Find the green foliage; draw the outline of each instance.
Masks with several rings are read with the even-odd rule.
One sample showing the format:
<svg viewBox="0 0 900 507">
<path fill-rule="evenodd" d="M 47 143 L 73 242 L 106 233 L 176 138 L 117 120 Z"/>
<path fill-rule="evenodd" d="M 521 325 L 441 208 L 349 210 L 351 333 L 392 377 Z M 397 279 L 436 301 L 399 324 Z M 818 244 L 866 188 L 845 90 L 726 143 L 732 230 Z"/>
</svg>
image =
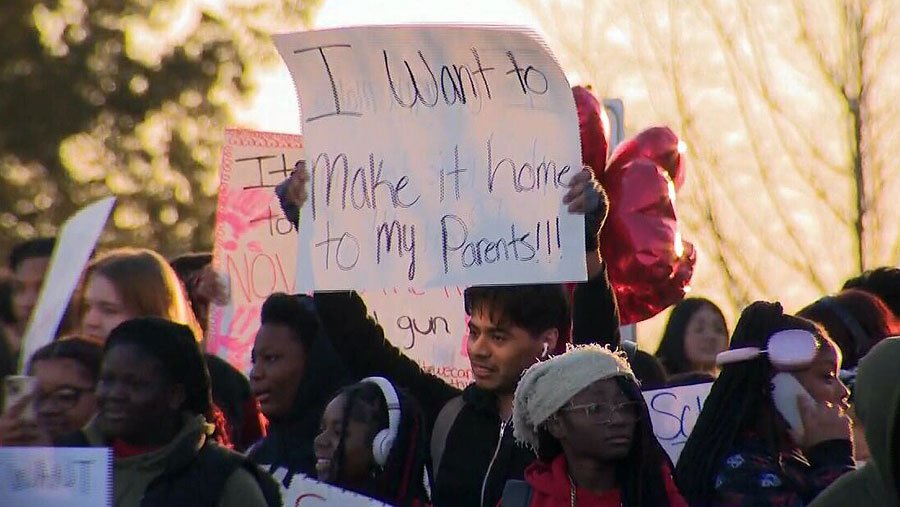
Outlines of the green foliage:
<svg viewBox="0 0 900 507">
<path fill-rule="evenodd" d="M 5 0 L 0 3 L 0 186 L 0 250 L 8 250 L 12 243 L 32 236 L 53 234 L 66 217 L 92 200 L 115 193 L 120 199 L 112 221 L 102 241 L 106 245 L 148 246 L 169 255 L 191 250 L 211 249 L 219 153 L 225 127 L 231 123 L 231 107 L 246 99 L 253 89 L 252 68 L 272 63 L 278 58 L 268 34 L 307 26 L 320 0 L 209 0 Z"/>
</svg>

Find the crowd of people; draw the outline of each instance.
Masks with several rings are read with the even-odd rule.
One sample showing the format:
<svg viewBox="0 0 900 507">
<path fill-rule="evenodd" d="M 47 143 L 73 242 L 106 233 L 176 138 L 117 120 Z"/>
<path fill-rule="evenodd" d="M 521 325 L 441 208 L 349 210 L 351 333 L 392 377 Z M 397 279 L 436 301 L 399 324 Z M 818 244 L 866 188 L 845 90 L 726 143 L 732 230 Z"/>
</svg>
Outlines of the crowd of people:
<svg viewBox="0 0 900 507">
<path fill-rule="evenodd" d="M 429 374 L 392 344 L 357 292 L 273 293 L 263 303 L 248 376 L 203 350 L 209 304 L 222 301 L 224 288 L 208 253 L 191 253 L 169 260 L 145 248 L 117 248 L 94 255 L 55 340 L 28 359 L 24 372 L 38 380 L 36 393 L 7 406 L 0 420 L 0 446 L 104 446 L 113 449 L 116 506 L 281 506 L 281 491 L 301 474 L 390 505 L 423 506 L 778 506 L 900 505 L 900 340 L 891 337 L 900 333 L 900 268 L 881 267 L 849 280 L 839 294 L 826 296 L 791 315 L 779 303 L 759 301 L 744 309 L 731 334 L 723 312 L 709 299 L 688 297 L 673 307 L 655 357 L 621 338 L 616 298 L 597 245 L 609 202 L 588 167 L 571 179 L 564 203 L 572 213 L 585 214 L 587 280 L 571 286 L 544 284 L 468 287 L 464 295 L 468 332 L 466 347 L 474 382 L 462 391 Z M 29 240 L 12 248 L 2 294 L 1 374 L 15 374 L 26 328 L 55 247 L 53 238 Z M 712 381 L 711 391 L 676 464 L 656 440 L 642 390 Z M 305 205 L 309 175 L 302 164 L 277 188 L 286 216 L 297 226 L 297 210 Z M 287 470 L 280 484 L 271 477 L 279 469 Z"/>
</svg>

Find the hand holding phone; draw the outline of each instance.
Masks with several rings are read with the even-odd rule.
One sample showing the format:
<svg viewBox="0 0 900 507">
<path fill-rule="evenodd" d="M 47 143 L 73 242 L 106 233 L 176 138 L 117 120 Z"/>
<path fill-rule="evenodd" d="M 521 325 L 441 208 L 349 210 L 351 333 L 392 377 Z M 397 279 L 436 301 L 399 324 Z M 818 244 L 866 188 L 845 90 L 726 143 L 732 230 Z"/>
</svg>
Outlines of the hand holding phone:
<svg viewBox="0 0 900 507">
<path fill-rule="evenodd" d="M 798 400 L 803 399 L 811 403 L 816 403 L 793 374 L 782 372 L 775 375 L 771 380 L 773 402 L 776 408 L 788 424 L 792 438 L 798 443 L 803 441 L 805 430 Z"/>
<path fill-rule="evenodd" d="M 830 440 L 851 440 L 852 423 L 849 417 L 841 407 L 835 405 L 798 400 L 805 431 L 804 438 L 800 444 L 803 449 L 808 449 L 820 443 Z"/>
<path fill-rule="evenodd" d="M 35 377 L 20 375 L 10 375 L 4 378 L 4 407 L 3 414 L 6 415 L 16 408 L 15 418 L 32 422 L 36 421 L 36 414 L 33 402 L 34 396 L 36 395 L 38 387 L 37 379 Z"/>
<path fill-rule="evenodd" d="M 33 401 L 37 386 L 36 378 L 21 376 L 9 376 L 4 379 L 4 408 L 3 413 L 0 417 L 0 445 L 13 446 L 48 445 L 46 436 L 37 425 Z"/>
<path fill-rule="evenodd" d="M 826 405 L 815 401 L 793 374 L 782 372 L 775 375 L 772 380 L 772 396 L 775 407 L 789 425 L 789 432 L 796 444 L 805 449 L 825 441 L 835 439 L 850 439 L 850 420 L 839 407 Z"/>
</svg>

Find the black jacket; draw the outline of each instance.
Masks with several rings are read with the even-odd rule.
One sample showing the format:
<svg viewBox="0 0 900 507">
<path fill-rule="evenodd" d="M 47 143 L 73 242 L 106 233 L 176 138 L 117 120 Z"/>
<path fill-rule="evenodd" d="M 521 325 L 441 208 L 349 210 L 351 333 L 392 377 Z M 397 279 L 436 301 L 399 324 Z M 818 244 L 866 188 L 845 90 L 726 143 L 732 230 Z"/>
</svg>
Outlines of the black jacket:
<svg viewBox="0 0 900 507">
<path fill-rule="evenodd" d="M 248 456 L 260 465 L 267 465 L 270 472 L 278 468 L 287 468 L 286 481 L 296 473 L 301 473 L 314 476 L 316 459 L 313 448 L 313 441 L 319 432 L 321 416 L 327 404 L 338 390 L 351 382 L 343 363 L 324 332 L 320 332 L 313 342 L 308 354 L 304 376 L 300 383 L 291 412 L 286 418 L 270 420 L 267 436 L 249 449 Z"/>
<path fill-rule="evenodd" d="M 537 458 L 531 450 L 516 443 L 511 422 L 503 423 L 497 408 L 497 400 L 495 394 L 482 390 L 472 383 L 462 393 L 464 403 L 448 434 L 433 493 L 434 505 L 441 506 L 469 505 L 474 506 L 494 506 L 499 503 L 506 480 L 524 478 L 524 469 Z"/>
<path fill-rule="evenodd" d="M 384 376 L 408 391 L 420 401 L 430 429 L 447 402 L 462 393 L 464 404 L 449 431 L 433 491 L 433 502 L 436 507 L 471 506 L 496 506 L 501 497 L 504 485 L 508 479 L 523 479 L 525 467 L 535 459 L 534 453 L 515 444 L 511 424 L 504 425 L 500 416 L 495 395 L 471 385 L 462 392 L 423 370 L 386 339 L 383 328 L 367 315 L 366 305 L 356 292 L 315 293 L 316 307 L 326 332 L 352 375 L 358 377 L 377 375 Z M 614 297 L 604 273 L 578 286 L 575 292 L 576 301 L 581 298 L 581 311 L 574 312 L 573 337 L 577 343 L 602 341 L 610 336 L 618 337 L 618 323 Z"/>
<path fill-rule="evenodd" d="M 208 437 L 211 428 L 202 416 L 185 416 L 185 424 L 171 442 L 161 449 L 144 456 L 121 458 L 116 458 L 114 465 L 114 491 L 116 504 L 146 507 L 218 507 L 222 505 L 246 505 L 254 497 L 234 472 L 241 468 L 250 475 L 256 483 L 268 506 L 274 507 L 282 505 L 280 489 L 271 476 L 263 471 L 243 455 L 220 446 Z M 95 418 L 84 429 L 56 440 L 53 445 L 60 447 L 108 447 L 113 444 L 104 436 Z M 151 476 L 152 477 L 143 489 L 138 489 L 136 485 L 143 484 L 141 476 Z"/>
<path fill-rule="evenodd" d="M 444 405 L 462 393 L 464 404 L 449 430 L 443 455 L 432 492 L 433 503 L 436 507 L 481 506 L 493 507 L 498 504 L 507 479 L 524 479 L 524 470 L 535 458 L 534 452 L 515 444 L 511 424 L 502 424 L 495 395 L 471 385 L 462 392 L 423 370 L 386 339 L 383 328 L 368 316 L 366 306 L 356 292 L 314 293 L 317 311 L 327 334 L 353 377 L 358 378 L 377 375 L 386 377 L 409 392 L 420 402 L 430 431 Z M 600 342 L 619 345 L 619 320 L 615 298 L 604 268 L 601 274 L 586 282 L 577 285 L 574 292 L 572 341 L 579 344 Z M 298 211 L 285 200 L 286 180 L 276 189 L 285 214 L 296 228 Z"/>
</svg>

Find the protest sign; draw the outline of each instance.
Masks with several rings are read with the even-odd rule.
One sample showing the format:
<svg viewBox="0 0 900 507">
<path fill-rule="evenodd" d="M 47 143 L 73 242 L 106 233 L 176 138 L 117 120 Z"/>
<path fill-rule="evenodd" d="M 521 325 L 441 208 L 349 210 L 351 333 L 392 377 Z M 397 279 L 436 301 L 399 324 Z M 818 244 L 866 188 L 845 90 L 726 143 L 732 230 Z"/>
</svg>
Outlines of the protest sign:
<svg viewBox="0 0 900 507">
<path fill-rule="evenodd" d="M 0 447 L 0 504 L 7 507 L 51 507 L 112 506 L 112 490 L 113 486 L 112 469 L 113 464 L 111 448 L 21 447 Z"/>
<path fill-rule="evenodd" d="M 561 202 L 568 182 L 581 168 L 578 122 L 572 93 L 560 66 L 537 35 L 523 28 L 436 26 L 359 27 L 278 35 L 273 38 L 293 77 L 300 100 L 304 138 L 310 172 L 310 198 L 301 215 L 297 272 L 299 290 L 372 289 L 410 286 L 424 288 L 491 284 L 577 281 L 585 279 L 583 217 L 567 213 Z"/>
<path fill-rule="evenodd" d="M 642 392 L 649 409 L 654 434 L 671 459 L 673 463 L 677 463 L 680 454 L 696 422 L 705 401 L 711 389 L 712 383 L 698 384 L 674 387 Z"/>
<path fill-rule="evenodd" d="M 24 337 L 19 369 L 23 373 L 30 359 L 37 350 L 53 341 L 56 335 L 58 328 L 87 263 L 93 251 L 116 200 L 115 197 L 107 197 L 84 208 L 68 219 L 60 230 L 49 266 L 42 285 L 37 305 L 32 313 Z"/>
<path fill-rule="evenodd" d="M 250 353 L 259 324 L 261 304 L 269 294 L 276 291 L 295 293 L 295 260 L 297 253 L 296 232 L 284 216 L 274 192 L 274 187 L 288 177 L 296 161 L 303 158 L 303 141 L 301 136 L 241 130 L 227 130 L 221 165 L 221 180 L 217 213 L 213 263 L 216 270 L 227 275 L 230 287 L 228 304 L 211 305 L 207 349 L 246 373 L 250 368 Z M 453 287 L 424 291 L 406 288 L 368 291 L 362 294 L 371 315 L 381 323 L 389 340 L 423 367 L 453 385 L 463 388 L 472 380 L 464 346 L 465 318 L 461 288 Z"/>
<path fill-rule="evenodd" d="M 462 287 L 431 289 L 424 291 L 414 289 L 365 291 L 362 295 L 370 313 L 382 326 L 388 339 L 406 355 L 417 362 L 427 372 L 433 374 L 453 386 L 463 390 L 473 379 L 465 345 L 467 331 Z"/>
<path fill-rule="evenodd" d="M 213 265 L 218 272 L 227 274 L 230 288 L 228 304 L 222 306 L 211 304 L 207 350 L 221 357 L 242 371 L 249 372 L 250 356 L 254 337 L 259 325 L 260 307 L 267 296 L 274 292 L 295 293 L 294 285 L 297 247 L 295 230 L 281 209 L 273 188 L 289 176 L 296 162 L 304 157 L 301 136 L 228 129 L 222 155 L 213 257 Z"/>
<path fill-rule="evenodd" d="M 291 479 L 289 488 L 283 487 L 283 481 L 287 473 L 285 469 L 279 467 L 272 475 L 282 488 L 282 501 L 284 506 L 299 507 L 335 506 L 350 507 L 387 507 L 387 504 L 366 497 L 353 492 L 337 488 L 315 480 L 302 474 L 294 475 Z"/>
</svg>

